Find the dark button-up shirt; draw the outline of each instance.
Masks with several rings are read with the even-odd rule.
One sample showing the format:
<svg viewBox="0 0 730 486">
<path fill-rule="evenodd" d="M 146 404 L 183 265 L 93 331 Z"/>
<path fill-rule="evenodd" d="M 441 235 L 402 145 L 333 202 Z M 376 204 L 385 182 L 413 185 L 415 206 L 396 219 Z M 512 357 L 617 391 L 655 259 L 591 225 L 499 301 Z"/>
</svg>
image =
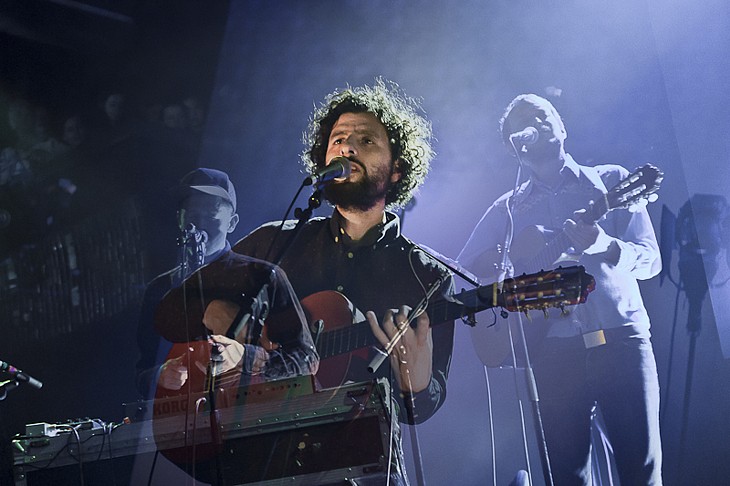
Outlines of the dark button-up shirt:
<svg viewBox="0 0 730 486">
<path fill-rule="evenodd" d="M 442 296 L 452 294 L 453 283 L 448 271 L 400 233 L 400 222 L 395 214 L 387 213 L 383 222 L 370 229 L 360 240 L 352 241 L 341 227 L 341 217 L 336 210 L 331 218 L 313 218 L 305 224 L 281 258 L 279 265 L 286 272 L 299 299 L 321 291 L 337 291 L 345 295 L 362 312 L 373 310 L 380 319 L 387 309 L 398 309 L 402 304 L 414 308 L 424 298 L 425 292 L 438 278 L 446 279 L 440 290 Z M 401 421 L 417 423 L 427 419 L 438 409 L 445 399 L 446 383 L 453 344 L 453 321 L 446 323 L 433 323 L 433 374 L 429 387 L 423 391 L 412 395 L 405 395 L 396 390 L 395 396 L 400 400 Z M 236 244 L 233 251 L 258 258 L 277 259 L 294 233 L 297 221 L 286 221 L 281 228 L 281 233 L 277 236 L 281 222 L 273 222 L 261 226 Z M 388 359 L 375 375 L 368 372 L 366 360 L 353 359 L 345 377 L 350 381 L 358 382 L 391 375 Z M 414 409 L 404 406 L 405 402 L 414 403 Z M 319 369 L 326 369 L 327 361 L 323 360 Z M 367 361 L 374 355 L 372 349 Z M 395 380 L 390 381 L 397 387 Z"/>
</svg>

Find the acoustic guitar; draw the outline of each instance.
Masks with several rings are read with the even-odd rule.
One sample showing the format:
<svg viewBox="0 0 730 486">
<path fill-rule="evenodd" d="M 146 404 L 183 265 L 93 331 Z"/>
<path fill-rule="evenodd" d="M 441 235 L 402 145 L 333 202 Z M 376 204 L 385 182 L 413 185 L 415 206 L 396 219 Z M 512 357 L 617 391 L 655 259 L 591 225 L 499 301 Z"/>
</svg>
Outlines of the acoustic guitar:
<svg viewBox="0 0 730 486">
<path fill-rule="evenodd" d="M 514 268 L 520 272 L 533 272 L 563 264 L 576 264 L 580 259 L 581 253 L 575 251 L 570 240 L 564 231 L 550 231 L 540 226 L 527 226 L 515 237 L 509 256 Z M 607 191 L 602 198 L 590 202 L 582 215 L 582 220 L 590 225 L 597 222 L 608 213 L 616 209 L 629 209 L 633 206 L 655 201 L 657 192 L 663 179 L 663 172 L 650 163 L 638 168 Z M 485 365 L 495 367 L 504 365 L 511 353 L 509 330 L 509 322 L 503 319 L 490 326 L 480 325 L 472 331 L 472 336 L 476 353 Z M 532 349 L 544 339 L 548 330 L 548 325 L 531 323 L 524 328 L 528 343 L 528 348 Z M 494 255 L 499 256 L 497 251 L 493 251 Z"/>
<path fill-rule="evenodd" d="M 589 293 L 595 289 L 595 281 L 582 266 L 572 266 L 513 278 L 461 292 L 448 299 L 442 297 L 435 299 L 428 305 L 427 312 L 432 326 L 462 318 L 467 318 L 478 312 L 495 307 L 503 308 L 511 312 L 524 312 L 569 306 L 585 302 Z M 302 306 L 311 324 L 321 320 L 323 327 L 320 332 L 313 335 L 321 361 L 317 375 L 318 382 L 325 388 L 339 386 L 343 383 L 355 353 L 367 360 L 368 347 L 378 343 L 367 321 L 358 319 L 362 315 L 344 295 L 333 291 L 322 291 L 302 299 Z"/>
<path fill-rule="evenodd" d="M 167 458 L 182 466 L 211 458 L 220 451 L 223 444 L 210 434 L 210 421 L 214 416 L 200 414 L 209 408 L 211 396 L 208 391 L 214 389 L 220 394 L 216 397 L 217 409 L 242 405 L 242 397 L 256 402 L 258 394 L 238 387 L 241 373 L 229 372 L 213 379 L 203 371 L 210 356 L 210 346 L 206 340 L 189 343 L 175 343 L 169 355 L 170 359 L 185 355 L 189 371 L 188 382 L 179 390 L 167 390 L 158 386 L 154 407 L 153 426 L 157 440 L 169 442 L 174 436 L 176 447 L 162 452 Z M 432 326 L 470 316 L 485 309 L 502 308 L 511 312 L 524 312 L 569 306 L 584 303 L 595 286 L 594 278 L 581 266 L 572 266 L 513 278 L 461 292 L 449 298 L 435 298 L 426 308 Z M 361 314 L 345 296 L 335 291 L 322 291 L 304 298 L 301 303 L 310 324 L 318 323 L 318 331 L 313 334 L 321 360 L 316 378 L 321 388 L 337 387 L 343 383 L 355 353 L 367 353 L 368 347 L 378 343 L 366 321 L 357 319 Z M 306 387 L 285 385 L 278 388 L 278 382 L 259 384 L 272 389 L 274 400 L 284 400 L 293 393 L 299 393 Z M 267 338 L 263 346 L 272 346 Z"/>
<path fill-rule="evenodd" d="M 572 244 L 565 231 L 551 232 L 540 226 L 529 226 L 521 231 L 515 240 L 510 253 L 510 259 L 517 270 L 521 272 L 534 272 L 543 269 L 551 268 L 564 263 L 576 263 L 580 258 L 581 254 L 572 250 Z M 591 201 L 583 214 L 581 218 L 585 223 L 592 224 L 598 221 L 613 209 L 628 209 L 645 201 L 653 201 L 663 179 L 663 172 L 650 163 L 638 168 L 606 192 L 603 197 L 595 201 Z"/>
</svg>

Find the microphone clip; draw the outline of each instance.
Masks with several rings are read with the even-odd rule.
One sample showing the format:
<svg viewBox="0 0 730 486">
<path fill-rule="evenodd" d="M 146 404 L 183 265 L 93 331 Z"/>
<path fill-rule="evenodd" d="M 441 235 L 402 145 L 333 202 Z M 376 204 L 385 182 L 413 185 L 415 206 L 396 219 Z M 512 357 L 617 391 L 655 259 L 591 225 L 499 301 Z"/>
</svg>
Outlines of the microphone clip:
<svg viewBox="0 0 730 486">
<path fill-rule="evenodd" d="M 204 264 L 208 239 L 208 234 L 203 230 L 199 230 L 193 223 L 189 223 L 182 229 L 182 233 L 178 240 L 178 244 L 181 248 L 180 259 L 180 266 L 182 267 L 185 278 L 191 273 L 199 268 Z"/>
<path fill-rule="evenodd" d="M 299 208 L 295 208 L 294 214 L 297 219 L 302 220 L 302 219 L 307 220 L 312 216 L 313 211 L 321 206 L 321 196 L 322 192 L 321 189 L 317 188 L 308 199 L 308 207 L 305 209 Z"/>
</svg>

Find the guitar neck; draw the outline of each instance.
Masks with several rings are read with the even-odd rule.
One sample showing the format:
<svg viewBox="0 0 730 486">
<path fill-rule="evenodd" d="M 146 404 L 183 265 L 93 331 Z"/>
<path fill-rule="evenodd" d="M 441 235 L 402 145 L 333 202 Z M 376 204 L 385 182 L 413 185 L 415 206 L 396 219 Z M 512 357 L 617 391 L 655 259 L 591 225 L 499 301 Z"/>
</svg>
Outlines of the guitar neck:
<svg viewBox="0 0 730 486">
<path fill-rule="evenodd" d="M 493 307 L 500 307 L 513 312 L 566 306 L 584 302 L 595 286 L 594 278 L 587 274 L 583 266 L 574 266 L 506 279 L 504 282 L 480 286 L 471 290 L 466 290 L 449 298 L 439 296 L 430 302 L 426 310 L 432 326 L 474 314 Z M 378 343 L 367 321 L 361 321 L 349 326 L 323 331 L 316 339 L 317 349 L 322 359 L 346 353 Z"/>
<path fill-rule="evenodd" d="M 504 305 L 503 294 L 498 291 L 498 284 L 494 283 L 471 290 L 462 292 L 454 297 L 454 301 L 449 301 L 441 297 L 434 299 L 429 305 L 426 311 L 432 327 L 439 324 L 451 321 L 496 306 Z M 367 321 L 360 321 L 349 326 L 323 331 L 316 340 L 317 349 L 321 359 L 327 358 L 351 352 L 358 349 L 377 344 L 377 340 L 373 334 Z"/>
</svg>

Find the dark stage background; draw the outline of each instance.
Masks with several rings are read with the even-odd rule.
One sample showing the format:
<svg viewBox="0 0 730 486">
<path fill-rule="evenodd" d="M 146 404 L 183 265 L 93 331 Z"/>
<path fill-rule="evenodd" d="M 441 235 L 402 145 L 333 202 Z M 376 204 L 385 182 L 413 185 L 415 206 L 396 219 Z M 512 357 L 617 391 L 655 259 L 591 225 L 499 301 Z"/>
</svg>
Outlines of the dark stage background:
<svg viewBox="0 0 730 486">
<path fill-rule="evenodd" d="M 267 220 L 279 219 L 304 176 L 298 162 L 302 132 L 314 105 L 335 88 L 370 83 L 379 75 L 397 82 L 410 96 L 419 97 L 433 124 L 437 155 L 429 178 L 404 218 L 404 234 L 454 259 L 489 202 L 510 188 L 516 168 L 500 144 L 497 121 L 507 103 L 518 94 L 531 91 L 551 99 L 564 118 L 569 135 L 566 148 L 582 163 L 618 163 L 630 169 L 652 162 L 666 173 L 659 200 L 649 208 L 659 236 L 663 205 L 674 214 L 696 192 L 728 197 L 730 100 L 725 91 L 729 81 L 730 7 L 723 0 L 513 1 L 328 1 L 134 2 L 29 0 L 4 2 L 0 8 L 0 151 L 0 211 L 0 266 L 0 357 L 45 381 L 42 391 L 20 388 L 0 403 L 3 445 L 27 423 L 89 416 L 117 422 L 123 417 L 121 402 L 136 400 L 134 380 L 136 310 L 146 281 L 175 262 L 174 215 L 165 190 L 194 165 L 226 169 L 238 188 L 240 222 L 234 241 Z M 689 345 L 686 298 L 680 293 L 676 327 L 673 331 L 678 254 L 671 236 L 664 247 L 669 277 L 642 282 L 663 390 L 662 416 L 665 484 L 717 484 L 730 476 L 730 418 L 730 369 L 728 347 L 730 291 L 719 277 L 704 304 L 691 390 L 684 389 Z M 496 446 L 498 484 L 505 484 L 524 463 L 512 375 L 491 370 L 496 442 L 489 435 L 483 368 L 475 355 L 467 327 L 458 324 L 447 401 L 437 415 L 417 428 L 427 484 L 488 485 L 492 472 L 491 446 Z M 102 108 L 114 93 L 123 97 L 122 116 L 112 120 Z M 63 129 L 78 114 L 86 133 L 82 144 Z M 685 395 L 690 396 L 684 456 L 678 457 Z M 542 482 L 531 427 L 527 427 L 536 485 Z M 73 148 L 60 150 L 51 138 Z"/>
</svg>

